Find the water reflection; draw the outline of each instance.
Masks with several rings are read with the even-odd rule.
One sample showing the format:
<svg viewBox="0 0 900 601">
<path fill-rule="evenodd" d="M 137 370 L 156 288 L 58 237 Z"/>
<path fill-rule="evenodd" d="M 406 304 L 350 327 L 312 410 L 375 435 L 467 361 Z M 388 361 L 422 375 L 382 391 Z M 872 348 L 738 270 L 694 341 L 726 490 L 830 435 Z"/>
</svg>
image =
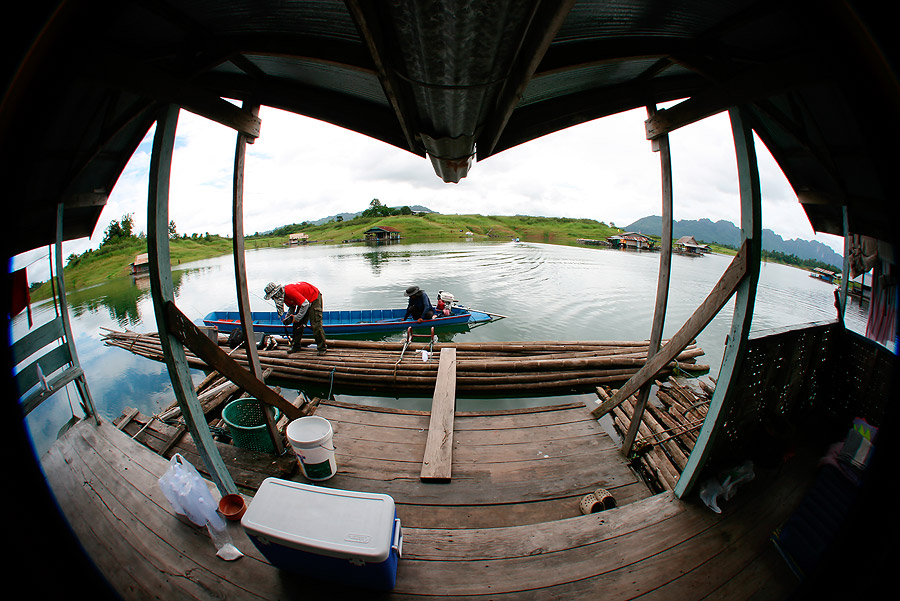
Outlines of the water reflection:
<svg viewBox="0 0 900 601">
<path fill-rule="evenodd" d="M 143 324 L 142 312 L 139 308 L 141 301 L 150 299 L 149 276 L 135 277 L 129 276 L 112 279 L 100 284 L 84 289 L 67 292 L 67 300 L 71 317 L 77 320 L 85 314 L 98 311 L 101 307 L 107 310 L 111 320 L 120 328 L 132 328 Z M 175 271 L 172 278 L 175 297 L 179 294 L 182 280 L 187 271 Z"/>
<path fill-rule="evenodd" d="M 251 310 L 271 310 L 273 305 L 262 298 L 266 282 L 310 281 L 322 290 L 325 310 L 406 307 L 405 288 L 415 283 L 434 299 L 440 289 L 447 291 L 472 308 L 508 316 L 492 323 L 437 330 L 439 341 L 580 340 L 644 340 L 649 337 L 654 308 L 659 254 L 518 242 L 450 242 L 429 244 L 353 245 L 311 245 L 289 248 L 262 248 L 245 252 Z M 102 328 L 156 332 L 154 312 L 147 286 L 129 276 L 84 290 L 68 292 L 77 349 L 101 417 L 114 420 L 128 406 L 150 415 L 172 403 L 171 383 L 162 364 L 101 343 Z M 755 331 L 835 318 L 833 286 L 808 277 L 804 271 L 780 265 L 763 264 L 752 327 Z M 237 310 L 233 258 L 228 255 L 179 266 L 172 272 L 177 305 L 198 324 L 210 310 Z M 709 255 L 699 258 L 672 256 L 672 275 L 664 337 L 671 337 L 701 303 L 731 261 L 731 256 Z M 63 391 L 27 419 L 38 449 L 46 449 L 74 411 Z M 718 374 L 725 338 L 731 327 L 732 302 L 696 337 L 713 376 Z M 430 398 L 396 398 L 325 388 L 303 390 L 312 397 L 332 393 L 342 400 L 424 409 L 430 406 Z M 579 402 L 585 395 L 555 397 L 459 399 L 461 411 L 484 406 L 503 407 L 515 403 Z M 856 303 L 848 305 L 848 328 L 864 332 L 865 310 Z M 21 315 L 13 322 L 20 335 L 28 328 Z M 403 340 L 404 332 L 399 332 L 371 340 Z M 196 369 L 191 375 L 198 383 L 205 375 Z"/>
</svg>

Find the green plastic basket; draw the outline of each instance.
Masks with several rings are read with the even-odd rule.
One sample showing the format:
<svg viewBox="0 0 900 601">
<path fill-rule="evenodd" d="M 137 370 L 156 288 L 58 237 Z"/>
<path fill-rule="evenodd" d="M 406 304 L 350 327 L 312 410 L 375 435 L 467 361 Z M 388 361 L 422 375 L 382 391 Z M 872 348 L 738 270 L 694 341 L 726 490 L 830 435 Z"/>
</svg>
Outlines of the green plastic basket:
<svg viewBox="0 0 900 601">
<path fill-rule="evenodd" d="M 223 410 L 222 415 L 233 441 L 236 446 L 250 450 L 274 453 L 275 449 L 265 422 L 262 404 L 255 398 L 246 397 L 230 402 Z M 274 419 L 276 423 L 280 416 L 280 411 L 275 407 Z"/>
</svg>

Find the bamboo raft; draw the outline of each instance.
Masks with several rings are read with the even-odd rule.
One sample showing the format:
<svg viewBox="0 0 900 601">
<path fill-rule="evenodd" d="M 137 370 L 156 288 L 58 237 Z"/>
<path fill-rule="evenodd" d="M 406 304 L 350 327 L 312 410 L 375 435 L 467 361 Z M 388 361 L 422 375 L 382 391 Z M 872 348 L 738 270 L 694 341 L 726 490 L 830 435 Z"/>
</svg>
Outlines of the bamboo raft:
<svg viewBox="0 0 900 601">
<path fill-rule="evenodd" d="M 545 396 L 559 393 L 592 391 L 597 386 L 625 382 L 643 366 L 647 359 L 648 342 L 644 341 L 498 342 L 414 343 L 378 341 L 329 340 L 329 352 L 320 357 L 312 347 L 288 356 L 286 339 L 275 338 L 276 348 L 258 350 L 262 370 L 271 369 L 272 377 L 288 385 L 316 385 L 430 395 L 434 391 L 441 348 L 455 348 L 457 353 L 456 393 L 463 395 L 518 395 Z M 157 335 L 104 329 L 103 341 L 110 346 L 115 346 L 156 361 L 165 361 Z M 707 372 L 710 366 L 696 363 L 705 352 L 694 343 L 687 347 L 658 374 L 664 379 L 678 370 L 694 374 Z M 228 349 L 226 338 L 220 335 L 217 342 L 241 365 L 248 365 L 243 348 Z M 184 349 L 190 367 L 209 371 L 210 367 L 188 349 Z"/>
<path fill-rule="evenodd" d="M 704 422 L 714 388 L 703 380 L 698 380 L 699 389 L 689 387 L 683 379 L 670 376 L 664 380 L 656 379 L 655 402 L 648 403 L 642 417 L 631 458 L 631 466 L 640 473 L 650 488 L 656 492 L 673 490 L 697 439 L 698 432 Z M 624 402 L 612 410 L 611 415 L 615 431 L 623 438 L 631 422 L 637 400 L 633 394 Z M 601 401 L 607 400 L 615 391 L 598 386 L 597 393 Z"/>
</svg>

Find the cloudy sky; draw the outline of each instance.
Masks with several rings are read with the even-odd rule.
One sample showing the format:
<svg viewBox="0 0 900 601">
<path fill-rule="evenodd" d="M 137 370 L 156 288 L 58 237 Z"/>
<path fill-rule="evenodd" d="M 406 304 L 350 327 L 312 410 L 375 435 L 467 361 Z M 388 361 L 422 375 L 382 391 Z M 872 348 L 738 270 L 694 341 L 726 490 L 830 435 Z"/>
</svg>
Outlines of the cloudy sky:
<svg viewBox="0 0 900 601">
<path fill-rule="evenodd" d="M 641 217 L 661 214 L 659 158 L 643 135 L 646 113 L 642 108 L 577 126 L 508 150 L 475 165 L 459 184 L 444 184 L 434 172 L 429 161 L 367 137 L 311 119 L 263 107 L 261 137 L 249 147 L 245 178 L 245 233 L 262 232 L 286 224 L 364 210 L 374 197 L 389 206 L 422 205 L 443 214 L 529 215 L 589 218 L 625 227 Z M 231 191 L 235 132 L 182 110 L 179 119 L 170 194 L 170 215 L 179 233 L 231 235 Z M 737 173 L 727 114 L 720 114 L 671 134 L 674 180 L 674 218 L 739 221 Z M 842 238 L 814 232 L 781 171 L 757 138 L 763 203 L 763 226 L 785 237 L 819 240 L 842 253 Z M 99 246 L 109 221 L 133 213 L 136 232 L 146 231 L 147 176 L 152 138 L 152 129 L 117 182 L 92 237 L 65 244 L 64 256 Z M 29 281 L 46 280 L 45 259 L 29 267 Z M 16 268 L 35 259 L 25 255 L 16 259 Z"/>
</svg>

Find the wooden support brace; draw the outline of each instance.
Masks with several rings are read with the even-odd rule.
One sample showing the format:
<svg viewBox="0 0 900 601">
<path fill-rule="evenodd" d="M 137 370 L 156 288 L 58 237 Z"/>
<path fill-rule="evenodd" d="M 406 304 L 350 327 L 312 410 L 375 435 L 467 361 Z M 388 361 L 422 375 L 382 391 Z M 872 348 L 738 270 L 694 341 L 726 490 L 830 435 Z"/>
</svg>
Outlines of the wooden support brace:
<svg viewBox="0 0 900 601">
<path fill-rule="evenodd" d="M 451 477 L 452 451 L 454 428 L 456 376 L 456 349 L 451 347 L 441 350 L 424 457 L 420 476 L 421 480 L 449 481 Z"/>
<path fill-rule="evenodd" d="M 705 327 L 728 301 L 747 273 L 750 240 L 746 240 L 740 250 L 708 296 L 677 333 L 633 376 L 608 400 L 592 411 L 592 415 L 598 419 L 636 392 L 684 349 Z"/>
<path fill-rule="evenodd" d="M 175 305 L 172 301 L 167 301 L 164 307 L 169 319 L 171 335 L 173 335 L 208 365 L 239 386 L 261 402 L 279 408 L 290 420 L 301 417 L 300 410 L 270 388 L 223 351 L 204 334 Z"/>
</svg>

